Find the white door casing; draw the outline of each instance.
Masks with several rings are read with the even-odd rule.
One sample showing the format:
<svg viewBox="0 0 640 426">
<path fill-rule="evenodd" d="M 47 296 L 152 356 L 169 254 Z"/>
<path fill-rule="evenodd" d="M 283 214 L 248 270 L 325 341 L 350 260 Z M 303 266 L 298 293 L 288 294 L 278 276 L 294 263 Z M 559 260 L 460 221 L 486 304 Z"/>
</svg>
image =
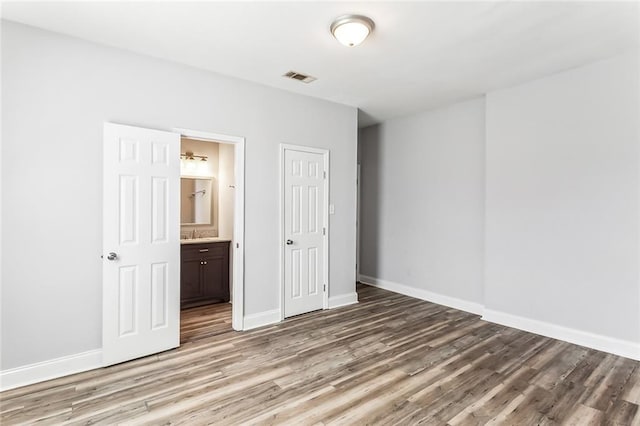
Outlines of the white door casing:
<svg viewBox="0 0 640 426">
<path fill-rule="evenodd" d="M 103 218 L 103 364 L 109 365 L 170 349 L 179 346 L 180 252 L 179 230 L 180 134 L 109 123 L 104 124 Z"/>
<path fill-rule="evenodd" d="M 327 307 L 328 283 L 328 184 L 329 154 L 328 150 L 282 144 L 281 151 L 282 208 L 281 212 L 282 222 L 282 301 L 283 307 L 281 311 L 284 318 L 313 311 Z"/>
<path fill-rule="evenodd" d="M 233 235 L 231 259 L 232 265 L 231 272 L 232 289 L 231 293 L 232 303 L 232 326 L 234 330 L 240 331 L 244 329 L 244 173 L 245 157 L 244 153 L 245 141 L 244 137 L 227 135 L 174 127 L 173 131 L 185 137 L 206 141 L 231 144 L 234 146 L 234 204 Z"/>
</svg>

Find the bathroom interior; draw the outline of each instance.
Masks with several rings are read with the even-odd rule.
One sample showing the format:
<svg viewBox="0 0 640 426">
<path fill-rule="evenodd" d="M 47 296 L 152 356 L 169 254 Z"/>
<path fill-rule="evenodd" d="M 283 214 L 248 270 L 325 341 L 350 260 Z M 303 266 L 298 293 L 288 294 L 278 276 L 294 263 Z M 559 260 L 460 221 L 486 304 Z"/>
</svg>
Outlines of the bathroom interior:
<svg viewBox="0 0 640 426">
<path fill-rule="evenodd" d="M 217 318 L 226 328 L 230 328 L 231 308 L 231 290 L 232 256 L 231 243 L 233 239 L 234 201 L 234 145 L 212 142 L 182 137 L 180 158 L 181 170 L 181 207 L 180 212 L 181 270 L 180 303 L 182 314 L 182 322 L 183 339 L 188 340 L 188 328 L 190 320 L 208 315 Z"/>
</svg>

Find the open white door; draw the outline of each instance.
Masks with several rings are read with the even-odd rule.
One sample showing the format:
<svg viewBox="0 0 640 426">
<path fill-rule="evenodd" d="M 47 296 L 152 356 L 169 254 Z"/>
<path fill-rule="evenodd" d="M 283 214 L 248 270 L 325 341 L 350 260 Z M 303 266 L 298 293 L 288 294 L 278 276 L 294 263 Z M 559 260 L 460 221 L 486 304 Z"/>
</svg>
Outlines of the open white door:
<svg viewBox="0 0 640 426">
<path fill-rule="evenodd" d="M 284 251 L 283 274 L 284 287 L 283 292 L 284 318 L 320 309 L 326 306 L 328 267 L 327 215 L 328 195 L 328 151 L 312 148 L 283 145 L 283 160 L 282 164 L 283 184 L 283 225 Z"/>
<path fill-rule="evenodd" d="M 105 123 L 104 131 L 103 232 L 103 361 L 105 366 L 170 349 L 179 346 L 180 254 L 179 231 L 180 134 L 121 125 Z"/>
</svg>

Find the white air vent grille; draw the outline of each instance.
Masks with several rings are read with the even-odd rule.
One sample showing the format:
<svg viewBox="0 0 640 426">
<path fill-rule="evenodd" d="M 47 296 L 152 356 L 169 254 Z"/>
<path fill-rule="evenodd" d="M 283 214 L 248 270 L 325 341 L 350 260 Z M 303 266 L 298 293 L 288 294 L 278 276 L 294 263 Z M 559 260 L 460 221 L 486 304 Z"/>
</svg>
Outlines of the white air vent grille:
<svg viewBox="0 0 640 426">
<path fill-rule="evenodd" d="M 293 71 L 289 71 L 282 76 L 285 77 L 303 82 L 304 83 L 308 83 L 312 82 L 316 80 L 316 78 L 311 76 L 300 73 Z"/>
</svg>

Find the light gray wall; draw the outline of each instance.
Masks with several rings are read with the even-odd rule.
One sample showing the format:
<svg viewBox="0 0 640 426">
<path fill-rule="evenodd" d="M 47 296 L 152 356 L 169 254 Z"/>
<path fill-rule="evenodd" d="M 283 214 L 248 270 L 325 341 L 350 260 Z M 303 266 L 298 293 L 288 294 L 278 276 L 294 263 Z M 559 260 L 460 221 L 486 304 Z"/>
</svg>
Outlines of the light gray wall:
<svg viewBox="0 0 640 426">
<path fill-rule="evenodd" d="M 253 314 L 279 307 L 279 251 L 278 220 L 279 143 L 286 143 L 328 148 L 331 152 L 330 201 L 336 208 L 331 218 L 330 295 L 335 296 L 355 292 L 355 201 L 357 109 L 253 84 L 12 23 L 2 21 L 2 199 L 2 370 L 101 347 L 102 142 L 103 122 L 108 121 L 159 129 L 184 128 L 246 137 L 245 314 Z"/>
<path fill-rule="evenodd" d="M 361 160 L 361 261 L 360 274 L 482 304 L 484 189 L 484 97 L 445 108 L 393 120 L 361 130 L 359 143 Z"/>
<path fill-rule="evenodd" d="M 362 168 L 361 274 L 484 304 L 486 309 L 630 342 L 640 342 L 640 83 L 639 54 L 634 52 L 486 95 L 486 114 L 481 100 L 466 102 L 446 108 L 394 120 L 361 130 L 359 139 Z"/>
<path fill-rule="evenodd" d="M 487 308 L 606 336 L 640 342 L 639 249 L 639 112 L 640 97 L 638 56 L 629 54 L 579 68 L 509 89 L 491 93 L 487 97 L 487 146 L 486 277 L 485 300 Z"/>
</svg>

